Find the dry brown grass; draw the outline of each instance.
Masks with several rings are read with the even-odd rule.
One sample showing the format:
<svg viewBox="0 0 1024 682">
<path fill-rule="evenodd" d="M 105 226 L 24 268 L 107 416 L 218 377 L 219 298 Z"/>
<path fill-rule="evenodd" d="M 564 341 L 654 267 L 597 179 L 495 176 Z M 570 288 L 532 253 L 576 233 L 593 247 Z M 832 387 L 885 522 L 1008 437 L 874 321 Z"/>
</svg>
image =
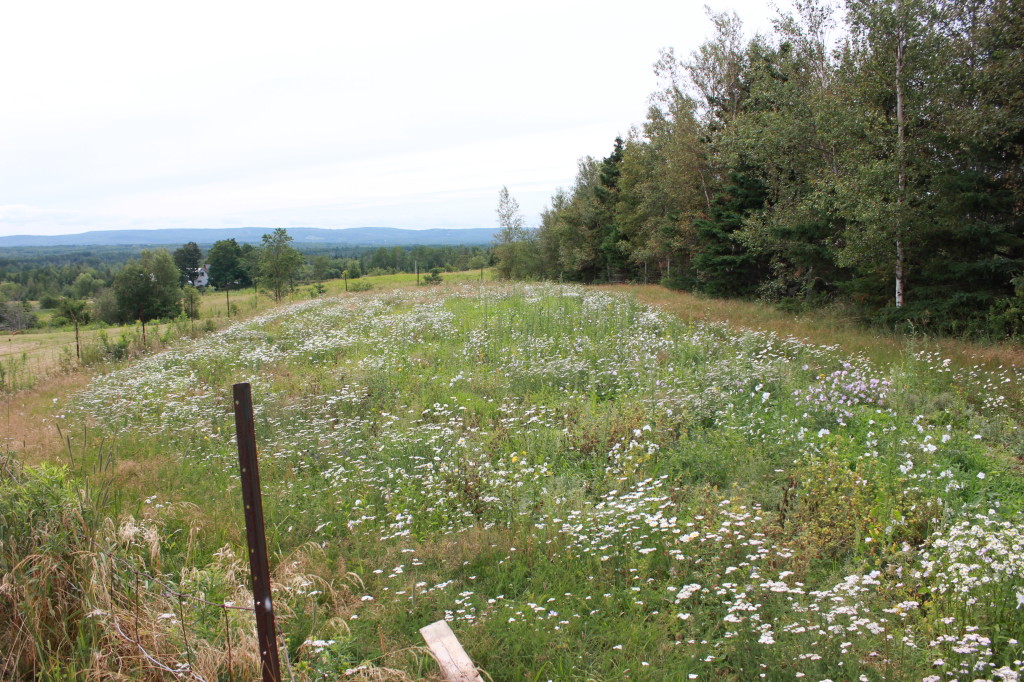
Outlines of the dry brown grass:
<svg viewBox="0 0 1024 682">
<path fill-rule="evenodd" d="M 879 362 L 891 362 L 899 358 L 912 342 L 922 349 L 935 350 L 962 367 L 978 364 L 988 367 L 1016 365 L 1024 367 L 1024 346 L 1010 342 L 990 344 L 950 338 L 929 338 L 912 341 L 905 336 L 865 327 L 849 317 L 825 309 L 799 315 L 782 311 L 773 306 L 751 301 L 703 298 L 686 292 L 668 290 L 658 285 L 616 285 L 602 288 L 632 295 L 639 302 L 654 305 L 687 321 L 723 322 L 735 328 L 754 328 L 803 339 L 822 345 L 838 345 L 848 352 L 863 354 Z"/>
<path fill-rule="evenodd" d="M 202 516 L 195 506 L 182 503 L 140 519 L 126 514 L 115 521 L 107 517 L 95 527 L 86 522 L 91 513 L 78 507 L 72 496 L 32 537 L 22 539 L 26 555 L 11 563 L 8 555 L 0 563 L 0 616 L 10 627 L 0 629 L 0 679 L 28 679 L 65 669 L 92 679 L 168 680 L 187 664 L 199 679 L 259 680 L 260 660 L 251 605 L 253 601 L 246 562 L 225 545 L 209 562 L 194 566 L 188 557 L 201 530 Z M 348 583 L 333 584 L 320 576 L 328 573 L 326 557 L 317 545 L 307 543 L 280 562 L 272 576 L 279 632 L 285 633 L 299 603 L 308 614 L 314 588 L 320 594 L 318 618 L 327 621 L 327 631 L 347 632 L 347 621 L 359 601 Z M 184 565 L 170 570 L 162 556 L 168 536 L 162 518 L 169 514 L 188 528 Z M 406 673 L 381 664 L 369 662 L 344 679 L 392 681 L 411 680 Z M 319 677 L 300 665 L 289 670 L 286 678 L 301 682 Z M 56 544 L 62 527 L 73 530 Z"/>
<path fill-rule="evenodd" d="M 0 336 L 0 361 L 10 366 L 18 366 L 22 376 L 34 383 L 47 380 L 55 375 L 79 370 L 80 366 L 76 357 L 75 335 L 73 330 L 31 330 L 23 333 Z M 89 347 L 98 345 L 101 333 L 105 333 L 109 339 L 116 339 L 124 332 L 131 332 L 135 328 L 130 326 L 114 327 L 103 329 L 81 329 L 80 342 L 84 354 Z M 146 326 L 147 338 L 153 343 L 169 325 L 150 324 Z"/>
<path fill-rule="evenodd" d="M 17 452 L 19 460 L 24 464 L 33 465 L 46 461 L 66 461 L 63 445 L 55 427 L 54 412 L 55 401 L 84 388 L 91 378 L 91 373 L 83 372 L 55 375 L 36 385 L 33 389 L 19 392 L 0 401 L 0 451 Z"/>
</svg>

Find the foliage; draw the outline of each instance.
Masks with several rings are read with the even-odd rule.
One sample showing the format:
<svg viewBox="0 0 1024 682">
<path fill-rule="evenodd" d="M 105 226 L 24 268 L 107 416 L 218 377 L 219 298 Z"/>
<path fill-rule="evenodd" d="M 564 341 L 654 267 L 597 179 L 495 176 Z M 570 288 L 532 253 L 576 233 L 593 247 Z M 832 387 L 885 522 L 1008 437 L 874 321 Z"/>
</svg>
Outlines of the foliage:
<svg viewBox="0 0 1024 682">
<path fill-rule="evenodd" d="M 443 277 L 440 268 L 432 268 L 431 271 L 423 276 L 422 281 L 422 285 L 437 285 L 443 283 Z"/>
<path fill-rule="evenodd" d="M 113 290 L 116 297 L 119 321 L 124 322 L 137 320 L 144 323 L 155 319 L 175 317 L 180 311 L 181 291 L 179 287 L 179 273 L 169 252 L 165 250 L 143 251 L 139 259 L 126 264 L 115 277 Z"/>
<path fill-rule="evenodd" d="M 251 285 L 247 279 L 242 266 L 242 249 L 234 239 L 216 241 L 209 251 L 207 260 L 210 267 L 209 279 L 211 285 L 218 289 L 239 288 Z"/>
<path fill-rule="evenodd" d="M 614 206 L 618 196 L 617 187 L 623 155 L 621 139 L 617 139 L 612 155 L 601 161 L 588 157 L 580 160 L 575 185 L 570 191 L 560 191 L 552 199 L 552 207 L 544 212 L 538 238 L 543 254 L 541 272 L 545 277 L 590 282 L 610 279 L 613 260 L 618 265 L 619 248 L 617 241 L 617 228 L 613 226 Z M 550 263 L 554 265 L 554 269 L 549 271 Z"/>
<path fill-rule="evenodd" d="M 710 12 L 714 34 L 687 57 L 665 50 L 655 68 L 664 86 L 654 94 L 647 122 L 605 160 L 583 159 L 574 188 L 556 192 L 535 236 L 540 259 L 524 277 L 585 281 L 663 281 L 677 287 L 736 297 L 756 296 L 796 308 L 844 299 L 880 325 L 906 325 L 935 333 L 988 335 L 1014 324 L 995 321 L 1015 307 L 1012 280 L 1024 271 L 1024 222 L 1019 209 L 1024 191 L 1021 133 L 1020 36 L 1024 26 L 1019 0 L 926 3 L 922 0 L 847 0 L 841 12 L 827 1 L 803 0 L 778 16 L 771 32 L 747 38 L 738 14 Z"/>
<path fill-rule="evenodd" d="M 180 273 L 180 284 L 183 285 L 195 283 L 199 269 L 203 266 L 203 255 L 199 246 L 194 242 L 189 242 L 174 251 L 173 255 L 174 261 Z"/>
<path fill-rule="evenodd" d="M 260 279 L 260 259 L 261 251 L 251 244 L 246 243 L 240 246 L 239 265 L 243 279 L 251 283 L 254 287 L 258 286 Z"/>
<path fill-rule="evenodd" d="M 81 299 L 65 298 L 62 297 L 57 304 L 57 319 L 76 326 L 89 324 L 90 320 L 90 313 L 87 301 Z"/>
<path fill-rule="evenodd" d="M 728 674 L 742 680 L 767 669 L 810 678 L 923 678 L 938 670 L 963 677 L 961 666 L 1018 672 L 1021 611 L 1013 608 L 1023 587 L 1017 546 L 1024 493 L 1011 455 L 1019 446 L 1021 375 L 1017 369 L 962 365 L 910 346 L 889 365 L 764 331 L 735 331 L 720 323 L 689 323 L 600 290 L 549 286 L 481 287 L 475 284 L 313 300 L 280 309 L 106 375 L 60 409 L 63 425 L 89 424 L 91 438 L 125 453 L 125 492 L 159 519 L 155 505 L 183 499 L 200 505 L 203 529 L 155 526 L 166 574 L 203 570 L 210 556 L 244 553 L 238 502 L 220 493 L 237 485 L 232 419 L 222 404 L 232 383 L 244 378 L 255 384 L 264 502 L 276 566 L 289 566 L 296 552 L 314 542 L 323 558 L 302 568 L 306 586 L 278 579 L 280 628 L 297 674 L 337 676 L 370 659 L 417 680 L 433 669 L 407 654 L 423 624 L 446 616 L 471 655 L 494 679 L 683 679 Z M 167 657 L 185 661 L 184 648 L 166 627 Z M 204 633 L 213 660 L 223 661 L 223 639 Z M 150 595 L 143 610 L 159 613 L 160 595 Z M 966 567 L 971 581 L 956 581 L 957 567 Z M 325 593 L 312 615 L 311 592 Z"/>
<path fill-rule="evenodd" d="M 358 258 L 341 258 L 336 267 L 349 270 L 350 279 L 375 270 L 381 274 L 387 274 L 401 272 L 411 273 L 437 267 L 449 272 L 471 269 L 470 261 L 481 258 L 489 260 L 488 249 L 478 246 L 464 247 L 437 246 L 439 247 L 417 246 L 413 247 L 382 247 L 361 253 Z"/>
<path fill-rule="evenodd" d="M 707 218 L 694 221 L 693 225 L 701 248 L 692 260 L 697 279 L 696 288 L 713 296 L 750 296 L 766 275 L 767 265 L 763 257 L 749 249 L 738 237 L 746 216 L 764 207 L 766 196 L 765 184 L 748 169 L 738 169 L 730 173 L 730 183 L 721 189 L 707 213 Z"/>
<path fill-rule="evenodd" d="M 274 295 L 275 301 L 280 301 L 293 287 L 303 264 L 302 255 L 290 245 L 292 239 L 283 228 L 276 228 L 274 232 L 264 235 L 258 258 L 259 268 L 258 280 L 269 288 Z"/>
<path fill-rule="evenodd" d="M 182 290 L 181 303 L 182 301 L 182 310 L 185 315 L 192 320 L 198 319 L 200 315 L 200 307 L 201 295 L 198 289 L 191 285 L 186 285 Z"/>
<path fill-rule="evenodd" d="M 113 287 L 101 289 L 97 292 L 93 300 L 92 309 L 94 318 L 106 324 L 111 325 L 118 324 L 121 318 L 119 310 L 117 297 Z"/>
<path fill-rule="evenodd" d="M 325 255 L 321 254 L 310 257 L 310 278 L 315 282 L 321 282 L 329 277 L 332 273 L 333 269 L 331 259 Z"/>
<path fill-rule="evenodd" d="M 679 91 L 676 84 L 671 84 L 659 96 L 659 105 L 651 108 L 642 133 L 631 136 L 623 153 L 619 200 L 616 210 L 617 229 L 622 241 L 620 247 L 630 260 L 629 278 L 658 281 L 664 278 L 685 277 L 689 266 L 689 256 L 696 243 L 694 220 L 706 211 L 708 198 L 700 188 L 708 172 L 707 163 L 699 138 L 699 129 L 693 113 L 693 102 Z"/>
<path fill-rule="evenodd" d="M 599 182 L 595 187 L 595 198 L 597 202 L 599 239 L 601 259 L 605 277 L 608 281 L 612 281 L 613 275 L 622 276 L 626 258 L 622 235 L 616 211 L 620 197 L 619 184 L 624 153 L 624 140 L 620 137 L 615 137 L 612 153 L 602 161 L 598 176 Z"/>
<path fill-rule="evenodd" d="M 19 301 L 15 300 L 6 302 L 0 301 L 0 329 L 7 330 L 20 331 L 31 328 L 37 325 L 38 321 L 30 305 L 27 301 Z"/>
<path fill-rule="evenodd" d="M 523 279 L 531 276 L 536 268 L 536 250 L 532 230 L 527 230 L 517 201 L 509 192 L 507 188 L 503 186 L 499 193 L 499 199 L 496 211 L 499 231 L 495 236 L 494 254 L 498 276 L 504 279 Z"/>
<path fill-rule="evenodd" d="M 81 299 L 88 299 L 93 297 L 104 285 L 104 280 L 89 272 L 82 272 L 77 275 L 72 283 L 72 292 L 75 297 Z"/>
<path fill-rule="evenodd" d="M 62 295 L 80 298 L 89 298 L 99 289 L 112 283 L 114 271 L 124 262 L 139 255 L 140 250 L 136 247 L 57 247 L 39 248 L 16 247 L 0 249 L 0 297 L 11 298 L 7 287 L 16 287 L 19 292 L 17 298 L 39 300 L 46 296 L 56 299 Z"/>
<path fill-rule="evenodd" d="M 104 289 L 111 287 L 117 270 L 127 261 L 138 258 L 141 251 L 138 247 L 71 246 L 67 247 L 18 247 L 0 248 L 0 300 L 38 300 L 55 305 L 61 296 L 95 301 Z M 350 280 L 359 277 L 366 271 L 377 268 L 379 274 L 424 271 L 437 266 L 448 272 L 479 268 L 469 264 L 483 258 L 490 265 L 489 248 L 478 246 L 408 246 L 396 247 L 344 246 L 318 245 L 303 245 L 302 252 L 312 261 L 319 257 L 328 259 L 327 268 L 318 272 L 326 279 L 341 278 L 343 271 L 348 270 Z M 221 241 L 230 246 L 209 244 L 205 262 L 211 266 L 211 284 L 222 290 L 230 281 L 232 290 L 251 287 L 259 273 L 256 247 L 230 239 Z M 315 274 L 311 268 L 308 273 L 300 273 L 300 278 L 310 278 Z M 116 323 L 118 314 L 106 315 L 110 323 Z M 225 278 L 217 278 L 218 269 L 222 275 L 227 271 Z"/>
</svg>

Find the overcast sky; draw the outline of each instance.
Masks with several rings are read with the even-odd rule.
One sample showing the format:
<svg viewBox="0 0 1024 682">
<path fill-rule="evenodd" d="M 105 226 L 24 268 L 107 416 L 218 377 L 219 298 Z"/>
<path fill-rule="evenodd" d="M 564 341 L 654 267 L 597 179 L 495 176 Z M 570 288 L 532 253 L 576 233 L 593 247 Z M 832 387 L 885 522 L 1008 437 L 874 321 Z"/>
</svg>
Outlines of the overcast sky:
<svg viewBox="0 0 1024 682">
<path fill-rule="evenodd" d="M 0 26 L 0 235 L 73 233 L 97 229 L 262 226 L 494 227 L 498 191 L 507 184 L 531 226 L 556 189 L 572 183 L 578 157 L 608 155 L 614 138 L 645 118 L 648 97 L 659 85 L 651 67 L 666 46 L 685 56 L 711 34 L 703 5 L 682 0 L 459 2 L 268 2 L 33 1 L 2 3 Z M 736 9 L 750 31 L 767 29 L 774 12 L 758 1 L 734 0 L 714 4 L 715 9 Z"/>
</svg>

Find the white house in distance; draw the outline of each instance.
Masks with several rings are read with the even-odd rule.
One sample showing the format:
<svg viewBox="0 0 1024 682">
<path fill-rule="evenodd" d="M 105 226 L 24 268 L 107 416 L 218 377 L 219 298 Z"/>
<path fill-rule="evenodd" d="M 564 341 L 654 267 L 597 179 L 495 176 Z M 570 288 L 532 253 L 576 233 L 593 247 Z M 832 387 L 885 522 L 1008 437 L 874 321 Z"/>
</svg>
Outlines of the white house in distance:
<svg viewBox="0 0 1024 682">
<path fill-rule="evenodd" d="M 209 285 L 209 265 L 205 264 L 196 271 L 196 275 L 192 285 L 197 288 L 201 288 Z"/>
</svg>

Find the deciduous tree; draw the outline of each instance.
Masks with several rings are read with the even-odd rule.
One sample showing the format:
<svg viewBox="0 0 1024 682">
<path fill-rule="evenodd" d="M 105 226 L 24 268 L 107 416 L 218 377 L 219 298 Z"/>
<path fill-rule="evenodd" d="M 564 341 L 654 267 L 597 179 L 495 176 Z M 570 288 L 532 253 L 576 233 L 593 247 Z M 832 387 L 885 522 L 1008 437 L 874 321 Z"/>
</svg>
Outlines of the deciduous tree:
<svg viewBox="0 0 1024 682">
<path fill-rule="evenodd" d="M 928 184 L 936 161 L 926 122 L 929 102 L 941 97 L 939 70 L 944 45 L 937 30 L 938 18 L 935 5 L 927 0 L 848 0 L 847 8 L 853 40 L 847 67 L 855 68 L 853 99 L 858 105 L 857 115 L 866 133 L 859 145 L 849 145 L 843 181 L 837 183 L 838 205 L 847 221 L 843 248 L 838 252 L 841 265 L 883 265 L 893 274 L 895 307 L 905 304 L 912 250 L 921 242 L 919 232 L 928 229 L 932 207 Z"/>
<path fill-rule="evenodd" d="M 280 302 L 286 293 L 292 289 L 303 264 L 303 256 L 290 245 L 293 239 L 284 228 L 276 228 L 273 233 L 263 235 L 259 258 L 259 266 L 260 280 L 266 284 L 273 293 L 276 302 Z"/>
<path fill-rule="evenodd" d="M 509 192 L 507 186 L 500 189 L 498 205 L 496 209 L 499 231 L 495 237 L 494 252 L 498 262 L 496 266 L 499 277 L 510 279 L 519 279 L 536 276 L 536 247 L 533 232 L 527 229 L 518 202 Z"/>
<path fill-rule="evenodd" d="M 177 316 L 180 312 L 181 291 L 179 287 L 179 272 L 169 252 L 162 249 L 154 251 L 143 251 L 138 260 L 128 262 L 115 277 L 114 290 L 120 316 L 123 321 L 136 320 L 142 322 L 143 340 L 145 343 L 145 325 L 150 320 Z"/>
<path fill-rule="evenodd" d="M 80 361 L 81 357 L 81 349 L 79 329 L 80 324 L 88 324 L 89 320 L 88 304 L 87 300 L 62 297 L 58 300 L 57 313 L 58 316 L 69 321 L 73 324 L 75 332 L 76 350 L 76 356 Z"/>
<path fill-rule="evenodd" d="M 223 290 L 226 296 L 227 316 L 231 316 L 230 290 L 236 286 L 245 275 L 242 269 L 242 250 L 234 238 L 215 242 L 208 254 L 210 283 L 219 290 Z"/>
<path fill-rule="evenodd" d="M 194 242 L 189 242 L 174 251 L 173 255 L 174 261 L 180 273 L 180 285 L 195 283 L 198 271 L 203 266 L 203 258 L 201 248 Z"/>
</svg>

